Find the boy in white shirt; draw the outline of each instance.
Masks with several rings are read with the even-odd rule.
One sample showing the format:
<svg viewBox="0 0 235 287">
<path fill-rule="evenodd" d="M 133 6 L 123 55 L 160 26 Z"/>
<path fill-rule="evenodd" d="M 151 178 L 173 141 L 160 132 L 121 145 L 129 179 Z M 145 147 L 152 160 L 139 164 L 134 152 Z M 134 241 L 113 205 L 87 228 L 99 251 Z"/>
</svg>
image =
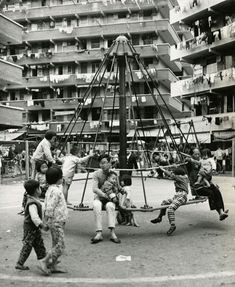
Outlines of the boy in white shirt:
<svg viewBox="0 0 235 287">
<path fill-rule="evenodd" d="M 71 149 L 69 154 L 60 159 L 62 163 L 63 181 L 63 193 L 65 197 L 66 203 L 68 199 L 68 191 L 72 182 L 75 172 L 77 164 L 83 163 L 89 160 L 93 155 L 93 151 L 91 150 L 88 156 L 80 158 L 79 156 L 78 158 L 79 148 L 76 144 L 74 144 Z"/>
<path fill-rule="evenodd" d="M 47 163 L 51 164 L 56 162 L 52 155 L 51 150 L 51 145 L 55 142 L 56 138 L 56 133 L 53 131 L 47 131 L 45 134 L 45 138 L 39 143 L 34 153 L 33 154 L 31 161 L 32 167 L 32 173 L 31 178 L 34 179 L 35 179 L 36 173 L 36 162 L 41 161 L 47 161 Z"/>
</svg>

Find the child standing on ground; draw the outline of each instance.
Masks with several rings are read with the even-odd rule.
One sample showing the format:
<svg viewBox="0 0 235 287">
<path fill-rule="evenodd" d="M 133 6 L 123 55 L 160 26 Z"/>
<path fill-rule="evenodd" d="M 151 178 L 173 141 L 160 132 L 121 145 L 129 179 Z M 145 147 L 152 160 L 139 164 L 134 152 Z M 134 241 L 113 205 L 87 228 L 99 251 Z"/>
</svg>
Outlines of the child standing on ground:
<svg viewBox="0 0 235 287">
<path fill-rule="evenodd" d="M 67 206 L 62 190 L 61 183 L 62 185 L 62 170 L 58 167 L 52 167 L 47 170 L 46 175 L 46 179 L 49 186 L 45 198 L 45 220 L 50 230 L 52 238 L 52 249 L 48 253 L 44 261 L 50 268 L 51 272 L 57 272 L 56 266 L 58 262 L 58 258 L 62 255 L 65 247 L 64 238 L 64 227 L 68 217 L 68 213 Z"/>
<path fill-rule="evenodd" d="M 176 192 L 173 198 L 171 199 L 164 200 L 161 204 L 162 205 L 169 205 L 167 208 L 161 209 L 159 216 L 151 221 L 154 224 L 159 223 L 162 221 L 162 217 L 166 215 L 166 209 L 167 211 L 168 217 L 170 225 L 170 229 L 167 232 L 168 237 L 170 235 L 174 232 L 176 228 L 175 221 L 175 212 L 180 206 L 185 204 L 187 202 L 188 188 L 188 178 L 186 174 L 184 169 L 180 167 L 179 167 L 174 170 L 174 173 L 168 171 L 162 168 L 161 169 L 166 175 L 170 177 L 174 180 L 175 188 L 175 192 Z"/>
<path fill-rule="evenodd" d="M 39 198 L 41 191 L 39 187 L 39 183 L 35 180 L 29 180 L 24 183 L 24 187 L 27 193 L 27 197 L 26 201 L 25 210 L 24 226 L 23 247 L 21 250 L 20 255 L 15 268 L 21 270 L 29 270 L 29 267 L 25 266 L 24 264 L 28 258 L 33 247 L 35 251 L 40 264 L 40 268 L 46 275 L 48 272 L 47 267 L 44 260 L 46 257 L 46 251 L 42 237 L 41 233 L 41 229 L 47 232 L 48 228 L 43 222 L 42 219 L 42 207 Z"/>
<path fill-rule="evenodd" d="M 78 158 L 79 149 L 78 145 L 74 144 L 71 149 L 70 154 L 67 155 L 60 159 L 62 163 L 63 181 L 63 192 L 66 202 L 68 201 L 68 191 L 72 182 L 75 173 L 76 167 L 77 165 L 87 161 L 93 156 L 93 151 L 91 150 L 88 156 L 80 158 L 79 156 Z"/>
<path fill-rule="evenodd" d="M 195 181 L 195 186 L 202 185 L 209 187 L 211 186 L 210 182 L 212 178 L 212 171 L 216 169 L 216 165 L 214 161 L 211 157 L 211 151 L 208 149 L 203 149 L 201 155 L 202 153 L 202 158 L 200 161 L 200 169 L 198 173 L 198 177 L 196 183 Z"/>
<path fill-rule="evenodd" d="M 39 182 L 40 187 L 41 191 L 41 195 L 40 197 L 44 199 L 45 197 L 46 192 L 48 188 L 48 185 L 46 179 L 46 173 L 48 169 L 48 166 L 46 161 L 40 161 L 36 162 L 36 169 L 37 171 L 35 179 Z"/>
<path fill-rule="evenodd" d="M 121 217 L 124 219 L 121 223 L 121 224 L 130 226 L 132 225 L 138 227 L 139 227 L 139 225 L 136 220 L 133 212 L 125 210 L 125 209 L 130 208 L 134 205 L 133 204 L 131 197 L 131 176 L 126 174 L 122 176 L 120 183 L 122 187 L 123 191 L 123 194 L 120 194 L 119 201 L 120 199 L 120 206 L 122 209 L 123 210 L 119 211 L 121 213 Z"/>
</svg>

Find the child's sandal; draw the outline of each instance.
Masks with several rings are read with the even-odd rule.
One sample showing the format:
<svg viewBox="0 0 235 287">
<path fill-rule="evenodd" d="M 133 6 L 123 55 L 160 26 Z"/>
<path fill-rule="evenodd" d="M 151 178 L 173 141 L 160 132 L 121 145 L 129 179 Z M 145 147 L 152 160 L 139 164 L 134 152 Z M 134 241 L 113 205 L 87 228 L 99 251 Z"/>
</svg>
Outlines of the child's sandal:
<svg viewBox="0 0 235 287">
<path fill-rule="evenodd" d="M 168 237 L 169 236 L 176 230 L 176 226 L 174 225 L 173 224 L 167 232 Z"/>
</svg>

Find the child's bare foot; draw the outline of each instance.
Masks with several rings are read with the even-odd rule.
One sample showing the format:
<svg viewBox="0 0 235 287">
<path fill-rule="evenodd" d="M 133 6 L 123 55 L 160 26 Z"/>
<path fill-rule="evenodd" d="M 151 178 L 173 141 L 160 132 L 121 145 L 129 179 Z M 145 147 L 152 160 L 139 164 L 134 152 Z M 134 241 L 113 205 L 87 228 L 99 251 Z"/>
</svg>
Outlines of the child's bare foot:
<svg viewBox="0 0 235 287">
<path fill-rule="evenodd" d="M 151 223 L 156 224 L 161 222 L 162 220 L 162 218 L 160 217 L 158 217 L 156 218 L 152 220 L 151 219 Z"/>
<path fill-rule="evenodd" d="M 135 222 L 134 225 L 136 227 L 140 227 L 140 225 L 139 224 Z"/>
<path fill-rule="evenodd" d="M 167 235 L 169 236 L 176 230 L 176 226 L 175 225 L 171 225 L 170 229 L 167 231 Z"/>
<path fill-rule="evenodd" d="M 18 263 L 17 263 L 15 267 L 15 269 L 22 270 L 29 270 L 29 267 L 27 266 L 22 265 Z"/>
<path fill-rule="evenodd" d="M 44 275 L 49 276 L 51 272 L 50 273 L 50 268 L 49 270 L 47 266 L 47 262 L 44 257 L 43 259 L 39 260 L 39 266 L 38 266 L 40 270 L 41 270 Z"/>
</svg>

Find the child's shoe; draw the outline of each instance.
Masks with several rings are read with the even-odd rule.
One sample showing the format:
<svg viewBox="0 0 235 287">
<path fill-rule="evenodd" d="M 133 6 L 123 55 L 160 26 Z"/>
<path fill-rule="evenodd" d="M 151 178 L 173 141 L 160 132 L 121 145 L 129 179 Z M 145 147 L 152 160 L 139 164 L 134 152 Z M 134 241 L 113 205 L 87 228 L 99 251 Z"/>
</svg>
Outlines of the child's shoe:
<svg viewBox="0 0 235 287">
<path fill-rule="evenodd" d="M 162 218 L 160 217 L 158 217 L 156 218 L 152 220 L 151 219 L 151 223 L 156 224 L 161 222 L 162 220 Z"/>
<path fill-rule="evenodd" d="M 27 266 L 22 265 L 18 263 L 17 263 L 15 267 L 15 269 L 21 270 L 26 271 L 24 270 L 29 270 L 29 267 Z"/>
<path fill-rule="evenodd" d="M 169 236 L 176 230 L 176 226 L 175 225 L 171 225 L 170 229 L 167 231 L 167 235 Z"/>
</svg>

